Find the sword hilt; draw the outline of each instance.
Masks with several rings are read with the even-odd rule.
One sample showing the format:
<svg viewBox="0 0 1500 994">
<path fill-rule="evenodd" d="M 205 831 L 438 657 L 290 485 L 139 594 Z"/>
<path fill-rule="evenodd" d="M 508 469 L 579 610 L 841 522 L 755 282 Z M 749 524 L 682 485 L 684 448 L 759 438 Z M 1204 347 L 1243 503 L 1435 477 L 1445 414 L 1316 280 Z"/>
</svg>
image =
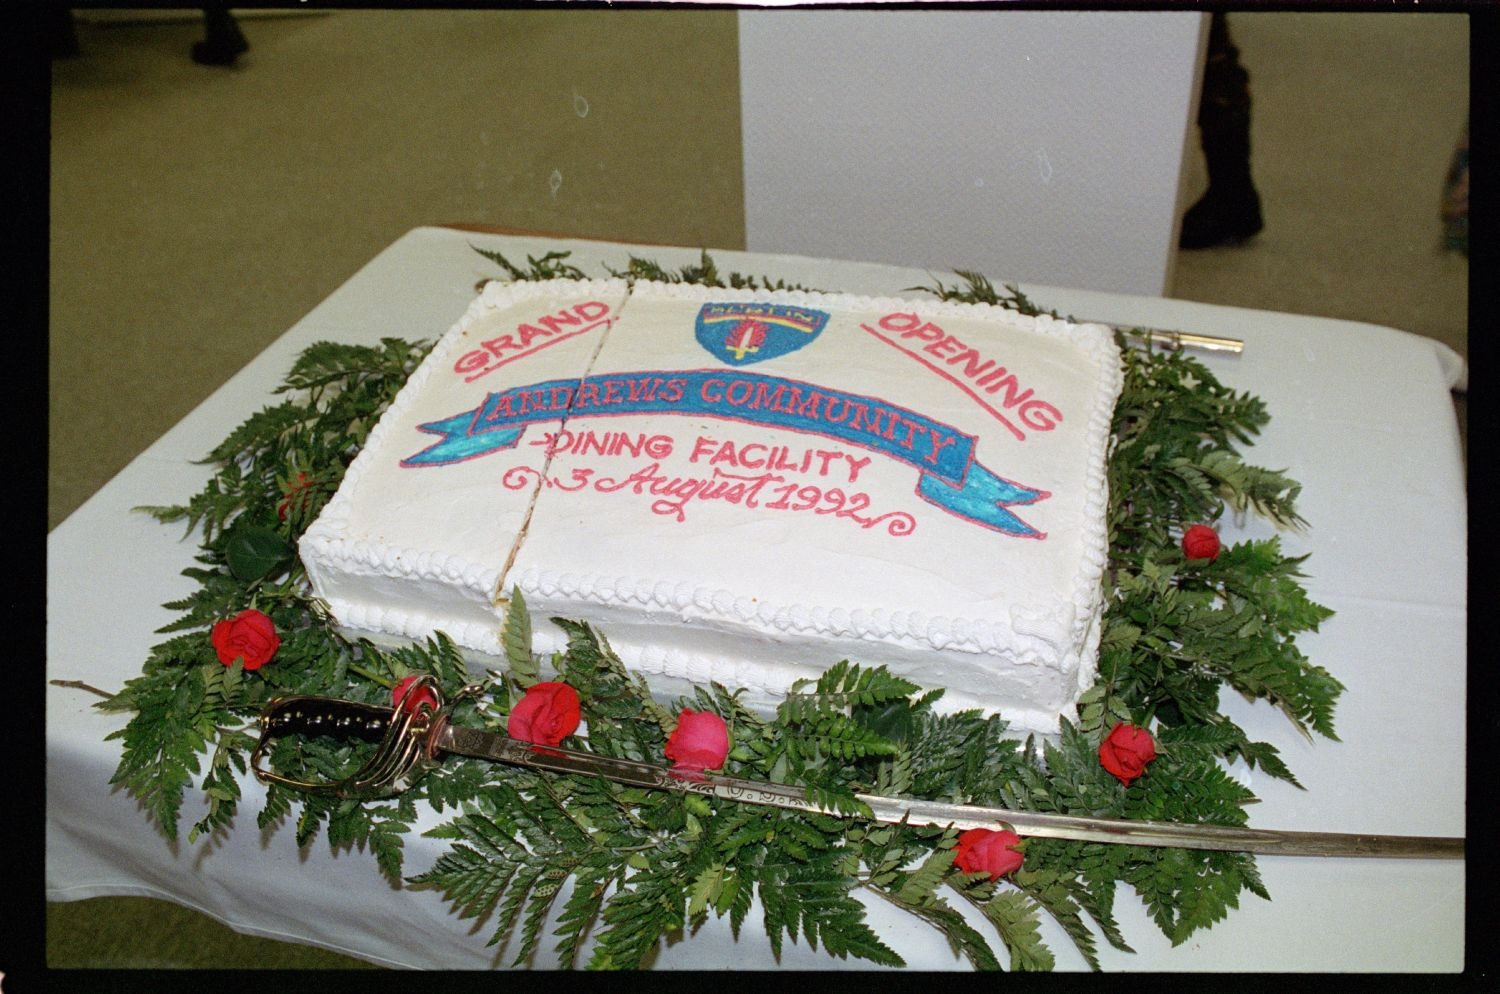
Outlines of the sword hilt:
<svg viewBox="0 0 1500 994">
<path fill-rule="evenodd" d="M 437 680 L 424 674 L 408 687 L 399 707 L 390 708 L 319 696 L 299 695 L 271 699 L 260 715 L 261 734 L 249 762 L 257 779 L 310 793 L 329 794 L 344 799 L 373 799 L 402 793 L 437 761 L 429 746 L 433 731 L 446 721 L 449 708 L 444 706 Z M 354 773 L 337 780 L 305 781 L 278 774 L 260 765 L 264 753 L 274 740 L 288 736 L 321 737 L 377 743 L 375 751 Z"/>
</svg>

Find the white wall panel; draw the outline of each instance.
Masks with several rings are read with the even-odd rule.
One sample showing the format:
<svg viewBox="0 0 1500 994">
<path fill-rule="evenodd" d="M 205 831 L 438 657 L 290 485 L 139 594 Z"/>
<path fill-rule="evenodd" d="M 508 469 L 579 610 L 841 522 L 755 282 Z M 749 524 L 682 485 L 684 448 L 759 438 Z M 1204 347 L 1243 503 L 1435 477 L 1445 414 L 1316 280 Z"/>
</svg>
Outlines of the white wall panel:
<svg viewBox="0 0 1500 994">
<path fill-rule="evenodd" d="M 1185 144 L 1194 141 L 1199 56 L 1207 15 L 1192 12 L 743 10 L 739 16 L 747 250 L 983 271 L 999 279 L 1160 296 L 1168 285 L 1178 226 L 1178 198 Z"/>
</svg>

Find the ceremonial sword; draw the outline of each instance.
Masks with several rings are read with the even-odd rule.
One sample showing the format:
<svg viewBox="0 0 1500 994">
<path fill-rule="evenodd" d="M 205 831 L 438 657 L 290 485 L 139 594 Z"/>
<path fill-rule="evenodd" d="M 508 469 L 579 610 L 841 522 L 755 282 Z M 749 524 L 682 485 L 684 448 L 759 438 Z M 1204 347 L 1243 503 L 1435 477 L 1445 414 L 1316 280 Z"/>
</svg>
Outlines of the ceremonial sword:
<svg viewBox="0 0 1500 994">
<path fill-rule="evenodd" d="M 798 786 L 674 768 L 523 741 L 498 733 L 450 723 L 452 704 L 483 692 L 480 685 L 468 685 L 446 706 L 433 678 L 424 675 L 407 688 L 400 707 L 388 708 L 332 698 L 301 695 L 272 699 L 261 712 L 261 736 L 251 756 L 251 767 L 259 781 L 347 799 L 370 799 L 400 794 L 449 753 L 566 775 L 596 776 L 629 786 L 704 795 L 733 801 L 827 815 L 850 817 L 850 812 L 819 804 Z M 869 807 L 869 818 L 881 823 L 1010 830 L 1022 836 L 1132 845 L 1302 856 L 1464 859 L 1464 838 L 1271 830 L 1222 825 L 1105 818 L 857 794 L 853 796 Z M 262 758 L 272 740 L 292 736 L 356 739 L 378 744 L 373 754 L 353 774 L 338 780 L 307 782 L 283 776 L 263 767 Z"/>
<path fill-rule="evenodd" d="M 1143 340 L 1148 349 L 1155 344 L 1170 349 L 1191 349 L 1210 352 L 1236 354 L 1244 352 L 1243 340 L 1172 330 L 1130 326 L 1086 319 L 1071 319 L 1078 323 L 1100 324 L 1126 336 Z"/>
</svg>

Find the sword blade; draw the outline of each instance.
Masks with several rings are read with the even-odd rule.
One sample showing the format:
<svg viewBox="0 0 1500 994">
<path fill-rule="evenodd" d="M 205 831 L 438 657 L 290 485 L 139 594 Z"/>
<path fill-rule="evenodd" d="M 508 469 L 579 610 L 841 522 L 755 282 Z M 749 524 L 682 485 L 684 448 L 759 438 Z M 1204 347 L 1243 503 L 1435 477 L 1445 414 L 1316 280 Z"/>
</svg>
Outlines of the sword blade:
<svg viewBox="0 0 1500 994">
<path fill-rule="evenodd" d="M 874 820 L 885 823 L 996 829 L 1007 828 L 1025 837 L 1278 855 L 1442 859 L 1464 859 L 1464 838 L 1264 830 L 1230 826 L 1101 818 L 856 794 L 870 808 Z M 814 802 L 801 787 L 712 774 L 675 770 L 646 763 L 523 742 L 499 734 L 445 723 L 434 731 L 433 750 L 564 774 L 597 776 L 630 786 L 695 793 L 746 803 L 838 816 L 845 813 Z"/>
</svg>

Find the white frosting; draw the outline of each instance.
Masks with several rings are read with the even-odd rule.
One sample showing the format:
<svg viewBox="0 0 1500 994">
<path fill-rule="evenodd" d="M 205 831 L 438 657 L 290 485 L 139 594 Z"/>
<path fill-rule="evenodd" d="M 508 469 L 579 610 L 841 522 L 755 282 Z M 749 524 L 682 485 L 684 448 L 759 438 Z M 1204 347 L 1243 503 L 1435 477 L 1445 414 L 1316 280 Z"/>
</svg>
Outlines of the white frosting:
<svg viewBox="0 0 1500 994">
<path fill-rule="evenodd" d="M 564 645 L 549 617 L 582 618 L 598 625 L 627 665 L 652 675 L 745 688 L 751 701 L 770 705 L 793 684 L 845 658 L 947 689 L 940 707 L 998 710 L 1017 728 L 1051 732 L 1095 676 L 1106 537 L 1105 452 L 1122 376 L 1110 330 L 968 304 L 609 281 L 490 284 L 410 378 L 301 546 L 312 583 L 341 625 L 414 639 L 441 629 L 467 648 L 496 655 L 507 593 L 523 591 L 541 654 Z M 515 389 L 502 413 L 549 402 L 535 384 L 569 382 L 562 409 L 527 414 L 512 445 L 431 465 L 402 465 L 440 439 L 416 426 L 447 420 L 460 439 L 470 425 L 490 425 L 487 395 Z M 754 315 L 762 331 L 709 313 L 705 304 L 753 304 L 800 310 Z M 1020 521 L 991 511 L 1008 483 L 1030 492 L 1008 508 Z M 926 497 L 918 486 L 927 471 L 949 476 Z M 983 480 L 998 488 L 983 500 L 966 496 Z M 659 400 L 649 411 L 628 402 L 653 393 Z"/>
</svg>

